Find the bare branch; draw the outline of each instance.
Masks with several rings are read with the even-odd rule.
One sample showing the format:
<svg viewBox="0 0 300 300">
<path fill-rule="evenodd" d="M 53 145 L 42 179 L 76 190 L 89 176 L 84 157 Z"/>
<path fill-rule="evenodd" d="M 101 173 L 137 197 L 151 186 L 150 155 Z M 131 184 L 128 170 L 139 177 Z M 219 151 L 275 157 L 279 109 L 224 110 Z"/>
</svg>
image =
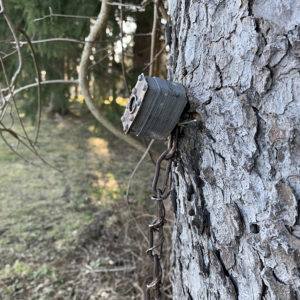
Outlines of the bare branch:
<svg viewBox="0 0 300 300">
<path fill-rule="evenodd" d="M 49 18 L 56 17 L 74 18 L 79 19 L 97 19 L 97 17 L 91 16 L 87 16 L 73 15 L 57 14 L 51 14 L 51 13 L 48 15 L 46 15 L 40 18 L 37 18 L 32 21 L 36 22 L 41 21 Z"/>
<path fill-rule="evenodd" d="M 128 197 L 131 184 L 131 182 L 136 172 L 143 161 L 147 155 L 150 150 L 152 145 L 153 145 L 154 141 L 154 139 L 152 139 L 149 144 L 146 150 L 135 167 L 129 178 L 127 186 L 126 195 L 126 200 L 129 205 L 129 199 Z"/>
<path fill-rule="evenodd" d="M 35 40 L 31 40 L 31 44 L 45 43 L 48 42 L 58 42 L 56 41 L 69 42 L 83 44 L 88 43 L 99 44 L 99 42 L 95 41 L 94 42 L 92 41 L 84 40 L 86 41 L 70 38 L 46 38 L 48 39 Z M 126 33 L 125 35 L 128 36 L 132 35 L 139 36 L 150 36 L 153 34 L 151 33 Z M 5 43 L 7 43 L 15 45 L 17 43 L 14 41 L 0 41 L 0 42 Z M 27 45 L 28 43 L 28 41 L 19 41 L 20 46 Z M 9 56 L 15 53 L 17 51 L 15 50 L 10 53 L 6 54 L 3 58 L 4 59 Z M 106 50 L 108 48 L 102 48 L 102 50 Z M 114 39 L 111 40 L 117 40 L 118 38 Z M 123 35 L 124 36 L 124 32 Z"/>
<path fill-rule="evenodd" d="M 162 16 L 167 22 L 169 24 L 171 24 L 171 19 L 166 10 L 164 4 L 162 0 L 158 0 L 158 4 L 159 10 Z"/>
<path fill-rule="evenodd" d="M 120 32 L 121 50 L 121 59 L 122 71 L 125 88 L 127 89 L 128 95 L 130 95 L 130 92 L 127 79 L 124 60 L 124 55 L 123 38 L 123 8 L 121 4 L 122 4 L 122 0 L 120 0 Z"/>
<path fill-rule="evenodd" d="M 99 60 L 95 62 L 88 67 L 88 69 L 92 69 L 93 68 L 97 65 L 101 63 L 103 61 L 112 54 L 108 53 L 105 55 Z"/>
<path fill-rule="evenodd" d="M 141 6 L 145 8 L 151 1 L 152 0 L 143 0 L 141 4 Z"/>
<path fill-rule="evenodd" d="M 19 135 L 15 133 L 11 130 L 5 127 L 5 125 L 1 122 L 2 127 L 7 131 L 8 131 L 12 134 L 13 133 L 14 137 L 20 142 L 34 154 L 44 163 L 52 168 L 53 168 L 59 171 L 58 169 L 50 164 L 42 157 L 41 157 L 36 148 L 34 144 L 29 137 L 29 136 L 23 122 L 21 117 L 20 116 L 19 108 L 18 108 L 15 97 L 14 92 L 11 87 L 8 83 L 8 79 L 5 67 L 2 59 L 0 55 L 0 61 L 4 75 L 9 90 L 10 96 L 13 102 L 18 118 L 20 124 L 25 136 L 25 140 L 27 141 L 29 145 L 28 145 L 21 139 L 20 139 Z"/>
<path fill-rule="evenodd" d="M 40 85 L 57 84 L 77 84 L 79 83 L 78 80 L 45 80 L 40 82 Z M 15 95 L 21 92 L 30 88 L 37 87 L 38 85 L 38 83 L 36 82 L 34 83 L 32 83 L 19 88 L 20 89 L 16 89 L 13 93 Z M 2 89 L 2 91 L 6 91 L 8 89 Z M 10 96 L 9 95 L 5 97 L 5 98 Z"/>
<path fill-rule="evenodd" d="M 69 38 L 47 38 L 49 39 L 33 40 L 32 39 L 31 44 L 35 44 L 49 42 L 65 41 L 70 42 L 82 44 L 86 44 L 84 43 L 89 41 L 83 41 L 75 39 Z M 26 45 L 29 43 L 26 41 L 19 41 L 19 43 L 21 46 Z M 15 44 L 15 42 L 10 42 L 11 44 Z"/>
<path fill-rule="evenodd" d="M 22 140 L 21 136 L 12 130 L 5 127 L 5 126 L 1 121 L 0 124 L 3 128 L 2 130 L 0 127 L 0 133 L 1 137 L 5 143 L 10 149 L 10 150 L 18 156 L 26 161 L 28 161 L 15 150 L 13 148 L 4 137 L 2 133 L 3 131 L 6 132 L 7 132 L 12 136 L 19 142 L 35 155 L 45 164 L 59 172 L 63 172 L 57 168 L 49 163 L 42 157 L 40 155 L 35 148 L 28 145 Z M 32 143 L 31 140 L 27 140 L 27 138 L 23 138 L 25 139 L 31 143 Z M 31 163 L 29 164 L 36 165 L 32 163 Z"/>
<path fill-rule="evenodd" d="M 18 140 L 18 136 L 17 138 L 15 135 L 8 131 L 4 129 L 1 129 L 0 127 L 0 134 L 1 138 L 9 149 L 17 156 L 23 160 L 27 163 L 30 163 L 27 159 L 17 152 L 9 143 L 6 139 L 3 134 L 3 130 L 5 133 L 5 131 L 12 135 L 14 137 Z"/>
<path fill-rule="evenodd" d="M 3 13 L 4 17 L 13 36 L 14 40 L 16 44 L 16 48 L 18 55 L 18 60 L 19 62 L 18 67 L 11 80 L 9 85 L 12 90 L 13 91 L 15 87 L 15 84 L 20 73 L 22 68 L 22 56 L 20 47 L 19 40 L 16 33 L 15 27 L 11 20 L 7 14 L 6 12 L 4 0 L 0 0 L 1 9 L 1 13 Z"/>
<path fill-rule="evenodd" d="M 121 4 L 117 2 L 107 2 L 108 5 L 113 6 L 121 6 L 133 9 L 137 11 L 145 11 L 145 7 L 140 5 L 136 5 L 127 3 L 125 4 L 126 3 Z M 102 1 L 104 0 L 100 0 Z"/>
<path fill-rule="evenodd" d="M 115 272 L 131 272 L 137 269 L 136 268 L 135 266 L 126 266 L 122 267 L 110 268 L 94 269 L 87 265 L 85 267 L 90 271 L 88 272 L 94 273 L 98 273 Z"/>
<path fill-rule="evenodd" d="M 151 36 L 152 34 L 152 32 L 148 32 L 150 33 L 133 33 L 134 36 Z M 128 33 L 127 35 L 129 35 Z"/>
<path fill-rule="evenodd" d="M 98 109 L 94 104 L 91 96 L 89 91 L 88 72 L 88 68 L 89 58 L 92 52 L 92 47 L 91 43 L 85 43 L 81 58 L 80 64 L 79 79 L 81 90 L 85 99 L 86 104 L 93 115 L 100 123 L 103 126 L 107 129 L 113 134 L 120 139 L 131 145 L 139 151 L 144 152 L 145 149 L 144 146 L 131 137 L 126 136 L 122 133 L 110 122 L 102 115 Z M 107 4 L 105 0 L 103 0 L 100 13 L 99 13 L 97 21 L 91 29 L 87 39 L 89 41 L 96 41 L 99 35 L 105 28 L 106 20 L 108 16 L 108 8 Z"/>
<path fill-rule="evenodd" d="M 100 17 L 98 16 L 91 16 L 73 15 L 62 14 L 52 13 L 51 7 L 49 7 L 50 14 L 48 15 L 46 15 L 40 18 L 34 19 L 34 22 L 41 21 L 49 18 L 56 17 L 72 18 L 81 19 L 97 19 Z M 106 2 L 107 5 L 114 6 L 120 6 L 132 9 L 138 11 L 145 11 L 145 7 L 137 5 L 131 4 L 127 4 L 129 3 L 124 4 L 116 2 Z"/>
<path fill-rule="evenodd" d="M 158 12 L 157 1 L 155 0 L 154 3 L 153 23 L 152 29 L 151 44 L 150 61 L 149 76 L 152 76 L 153 74 L 153 64 L 154 60 L 155 44 L 156 33 L 157 23 L 157 18 Z"/>
<path fill-rule="evenodd" d="M 3 60 L 12 55 L 16 53 L 17 51 L 18 50 L 14 50 L 11 52 L 6 54 L 2 57 L 3 59 Z"/>
<path fill-rule="evenodd" d="M 0 116 L 0 120 L 1 122 L 6 112 L 8 106 L 8 102 L 4 100 L 4 104 L 3 104 L 0 109 L 1 113 Z"/>
<path fill-rule="evenodd" d="M 21 32 L 27 41 L 31 52 L 35 70 L 37 78 L 37 121 L 36 130 L 35 134 L 34 143 L 36 143 L 38 138 L 40 128 L 41 112 L 41 91 L 40 84 L 41 80 L 40 71 L 38 66 L 36 57 L 34 49 L 29 37 L 23 29 L 19 28 L 16 29 L 20 32 Z"/>
<path fill-rule="evenodd" d="M 145 66 L 143 70 L 145 71 L 146 69 L 152 65 L 161 54 L 165 49 L 167 45 L 165 43 L 164 47 L 161 48 L 158 53 L 156 53 L 155 57 Z"/>
</svg>

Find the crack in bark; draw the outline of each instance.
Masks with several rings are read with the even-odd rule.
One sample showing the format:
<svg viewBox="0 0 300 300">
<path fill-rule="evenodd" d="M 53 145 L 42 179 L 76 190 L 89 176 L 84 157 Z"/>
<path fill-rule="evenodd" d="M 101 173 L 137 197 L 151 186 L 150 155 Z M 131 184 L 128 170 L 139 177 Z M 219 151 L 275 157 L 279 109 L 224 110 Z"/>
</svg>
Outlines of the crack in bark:
<svg viewBox="0 0 300 300">
<path fill-rule="evenodd" d="M 188 299 L 189 300 L 193 300 L 193 298 L 190 293 L 190 291 L 187 287 Z"/>
<path fill-rule="evenodd" d="M 268 288 L 266 284 L 265 285 L 264 280 L 262 280 L 262 286 L 260 300 L 262 300 L 266 299 L 267 291 L 268 293 Z"/>
<path fill-rule="evenodd" d="M 176 218 L 177 214 L 177 194 L 175 189 L 172 189 L 170 193 L 170 199 L 173 210 L 173 212 Z"/>
<path fill-rule="evenodd" d="M 246 224 L 245 219 L 242 212 L 240 208 L 236 202 L 234 202 L 235 207 L 236 206 L 240 219 L 242 226 L 241 231 L 242 229 L 241 235 L 240 233 L 240 237 L 242 236 L 246 228 Z"/>
<path fill-rule="evenodd" d="M 252 167 L 249 171 L 250 172 L 256 168 L 256 171 L 258 171 L 257 164 L 257 160 L 259 156 L 261 153 L 259 142 L 260 125 L 259 118 L 259 111 L 256 107 L 252 106 L 252 109 L 256 117 L 256 130 L 254 135 L 254 139 L 256 147 L 256 150 L 252 157 L 253 158 L 253 162 Z"/>
<path fill-rule="evenodd" d="M 272 274 L 276 281 L 280 283 L 280 284 L 287 285 L 287 284 L 280 280 L 275 273 L 274 269 L 272 272 Z"/>
<path fill-rule="evenodd" d="M 221 266 L 223 272 L 225 276 L 229 279 L 233 286 L 235 291 L 236 297 L 237 300 L 239 297 L 239 291 L 237 283 L 233 277 L 234 276 L 231 276 L 229 272 L 226 268 L 223 261 L 222 260 L 220 255 L 220 251 L 216 249 L 214 252 Z"/>
<path fill-rule="evenodd" d="M 196 249 L 198 254 L 198 258 L 200 269 L 200 271 L 202 271 L 206 278 L 209 276 L 209 268 L 210 267 L 206 266 L 204 259 L 203 246 L 202 247 L 200 243 L 196 245 L 195 248 Z"/>
<path fill-rule="evenodd" d="M 216 57 L 214 57 L 215 66 L 218 73 L 220 82 L 220 86 L 215 88 L 216 91 L 217 89 L 217 91 L 221 89 L 223 86 L 223 79 L 222 72 L 219 66 L 216 61 Z"/>
</svg>

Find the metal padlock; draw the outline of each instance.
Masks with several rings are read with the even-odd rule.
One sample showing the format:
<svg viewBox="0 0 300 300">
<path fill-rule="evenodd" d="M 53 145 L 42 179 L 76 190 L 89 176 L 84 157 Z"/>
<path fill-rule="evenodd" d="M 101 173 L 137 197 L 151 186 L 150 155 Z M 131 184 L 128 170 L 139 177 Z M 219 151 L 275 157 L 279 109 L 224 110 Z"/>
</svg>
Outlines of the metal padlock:
<svg viewBox="0 0 300 300">
<path fill-rule="evenodd" d="M 165 139 L 171 132 L 177 124 L 187 102 L 185 90 L 181 84 L 155 77 L 145 76 L 142 74 L 138 76 L 138 80 L 135 86 L 132 90 L 132 93 L 126 106 L 125 112 L 121 118 L 123 125 L 124 134 L 133 133 L 139 136 L 147 137 L 158 140 Z"/>
</svg>

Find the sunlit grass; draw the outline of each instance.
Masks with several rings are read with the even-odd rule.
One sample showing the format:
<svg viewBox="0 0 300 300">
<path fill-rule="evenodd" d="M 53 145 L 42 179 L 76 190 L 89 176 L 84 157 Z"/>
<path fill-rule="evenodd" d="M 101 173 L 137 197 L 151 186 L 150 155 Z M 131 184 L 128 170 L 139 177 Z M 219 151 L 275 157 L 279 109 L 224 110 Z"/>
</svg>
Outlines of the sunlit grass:
<svg viewBox="0 0 300 300">
<path fill-rule="evenodd" d="M 88 145 L 90 149 L 91 152 L 98 155 L 99 156 L 106 156 L 108 159 L 109 155 L 108 142 L 102 138 L 92 137 L 88 139 Z"/>
<path fill-rule="evenodd" d="M 71 103 L 78 103 L 82 104 L 84 102 L 84 98 L 83 95 L 80 94 L 76 97 L 73 95 L 70 96 L 69 101 Z M 129 98 L 124 98 L 120 96 L 119 96 L 117 98 L 116 96 L 115 102 L 120 106 L 124 108 L 129 100 Z M 105 105 L 109 105 L 113 103 L 113 99 L 114 100 L 112 96 L 109 96 L 108 99 L 104 99 L 103 102 Z"/>
<path fill-rule="evenodd" d="M 31 161 L 37 163 L 38 167 L 27 164 L 9 151 L 5 145 L 0 142 L 0 256 L 0 300 L 2 295 L 8 295 L 10 299 L 14 299 L 16 291 L 26 299 L 42 299 L 39 294 L 43 293 L 47 299 L 54 299 L 53 294 L 68 296 L 67 286 L 64 281 L 57 282 L 67 266 L 57 263 L 64 253 L 70 253 L 79 245 L 83 228 L 88 228 L 99 212 L 114 209 L 120 205 L 124 205 L 124 197 L 128 179 L 139 157 L 132 149 L 104 131 L 99 131 L 90 119 L 81 120 L 69 117 L 62 117 L 49 120 L 43 114 L 41 133 L 39 141 L 39 150 L 41 155 L 52 164 L 61 168 L 64 172 L 60 173 L 44 165 L 35 157 L 20 147 L 16 148 Z M 140 169 L 132 184 L 136 203 L 141 203 L 150 190 L 150 163 L 145 162 L 146 167 Z M 113 226 L 119 219 L 119 215 L 110 217 L 109 225 Z M 31 134 L 35 131 L 31 123 L 27 121 L 26 126 Z M 9 143 L 16 144 L 15 140 L 9 136 Z M 125 209 L 122 216 L 126 219 L 128 213 Z M 25 297 L 22 293 L 23 288 L 26 293 Z M 99 261 L 104 258 L 100 256 Z M 35 288 L 41 286 L 40 290 Z"/>
</svg>

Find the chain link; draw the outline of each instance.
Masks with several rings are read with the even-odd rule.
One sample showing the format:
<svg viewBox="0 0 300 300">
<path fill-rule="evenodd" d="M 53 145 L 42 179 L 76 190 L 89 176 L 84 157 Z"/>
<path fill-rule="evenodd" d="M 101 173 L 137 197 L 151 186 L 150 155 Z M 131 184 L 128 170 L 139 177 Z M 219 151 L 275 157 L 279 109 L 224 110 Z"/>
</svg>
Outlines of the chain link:
<svg viewBox="0 0 300 300">
<path fill-rule="evenodd" d="M 146 252 L 150 257 L 153 262 L 153 277 L 151 282 L 147 284 L 146 299 L 149 300 L 151 299 L 151 295 L 153 295 L 155 300 L 160 300 L 161 298 L 162 270 L 160 262 L 161 258 L 162 260 L 163 253 L 164 233 L 163 228 L 165 221 L 165 209 L 163 201 L 169 196 L 170 192 L 171 191 L 167 191 L 169 178 L 172 162 L 171 158 L 172 158 L 176 149 L 176 136 L 170 135 L 169 137 L 168 148 L 160 156 L 157 160 L 155 173 L 152 185 L 152 189 L 154 194 L 150 199 L 156 202 L 156 217 L 149 226 L 149 247 Z M 168 162 L 164 178 L 162 188 L 157 188 L 159 178 L 161 169 L 161 164 L 163 160 L 167 160 Z"/>
</svg>

